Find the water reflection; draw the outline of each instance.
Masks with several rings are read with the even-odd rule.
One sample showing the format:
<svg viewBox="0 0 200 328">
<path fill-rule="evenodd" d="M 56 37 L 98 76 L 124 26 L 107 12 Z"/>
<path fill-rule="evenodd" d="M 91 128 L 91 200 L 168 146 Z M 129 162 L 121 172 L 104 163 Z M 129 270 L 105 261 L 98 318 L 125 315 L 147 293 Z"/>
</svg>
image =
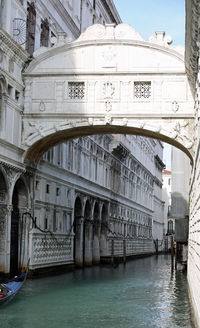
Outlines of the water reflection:
<svg viewBox="0 0 200 328">
<path fill-rule="evenodd" d="M 171 272 L 170 261 L 170 256 L 160 255 L 132 261 L 127 263 L 125 267 L 121 263 L 116 269 L 109 267 L 96 267 L 57 276 L 27 281 L 23 289 L 9 305 L 0 308 L 0 327 L 7 328 L 30 328 L 34 327 L 43 328 L 61 328 L 65 327 L 70 328 L 114 328 L 118 327 L 129 328 L 151 328 L 173 328 L 184 327 L 191 328 L 190 317 L 190 313 L 186 289 L 186 275 L 179 273 Z"/>
</svg>

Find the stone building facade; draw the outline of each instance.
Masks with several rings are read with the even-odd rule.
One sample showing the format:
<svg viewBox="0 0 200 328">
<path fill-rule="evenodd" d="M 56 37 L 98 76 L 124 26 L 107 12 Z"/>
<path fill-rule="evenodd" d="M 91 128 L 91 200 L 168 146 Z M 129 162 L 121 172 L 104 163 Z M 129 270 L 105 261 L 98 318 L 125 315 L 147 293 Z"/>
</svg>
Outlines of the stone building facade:
<svg viewBox="0 0 200 328">
<path fill-rule="evenodd" d="M 46 255 L 46 248 L 42 248 L 42 242 L 45 235 L 36 229 L 31 229 L 31 269 L 36 268 L 74 262 L 78 265 L 97 263 L 101 261 L 109 261 L 113 257 L 122 257 L 155 252 L 152 237 L 152 229 L 159 219 L 162 220 L 162 215 L 159 211 L 162 204 L 161 198 L 159 210 L 155 209 L 159 201 L 154 194 L 154 183 L 157 172 L 155 170 L 157 158 L 155 160 L 155 149 L 158 142 L 137 136 L 109 135 L 97 135 L 72 140 L 54 147 L 44 154 L 39 164 L 35 179 L 35 199 L 34 210 L 35 220 L 40 228 L 49 230 L 54 233 L 54 240 L 50 234 L 46 246 L 49 251 Z M 161 244 L 163 237 L 163 233 L 153 232 Z M 154 173 L 143 165 L 146 161 L 154 169 Z M 52 246 L 56 243 L 55 237 L 58 241 L 56 249 Z M 140 155 L 140 160 L 136 158 L 135 154 Z M 161 189 L 161 180 L 159 185 Z"/>
<path fill-rule="evenodd" d="M 200 2 L 196 0 L 191 1 L 187 0 L 186 3 L 186 49 L 185 53 L 186 63 L 186 70 L 190 80 L 190 84 L 195 102 L 194 106 L 195 110 L 195 153 L 194 164 L 192 168 L 192 174 L 190 184 L 190 213 L 189 220 L 188 261 L 188 278 L 190 294 L 194 312 L 194 316 L 197 327 L 200 327 L 200 267 L 199 263 L 200 259 L 200 224 L 199 213 L 200 199 L 199 195 L 200 179 L 200 124 L 199 116 L 200 110 L 199 104 L 200 90 L 199 60 L 200 43 L 200 36 L 199 32 L 200 24 Z"/>
<path fill-rule="evenodd" d="M 102 260 L 107 261 L 115 257 L 122 257 L 155 252 L 153 239 L 157 240 L 162 251 L 163 230 L 162 177 L 162 142 L 138 136 L 114 135 L 98 135 L 72 140 L 54 147 L 44 154 L 37 168 L 27 167 L 24 163 L 24 151 L 21 147 L 22 118 L 24 105 L 30 101 L 24 95 L 23 71 L 30 62 L 36 51 L 41 47 L 51 47 L 55 42 L 55 37 L 62 37 L 62 31 L 70 38 L 75 39 L 92 23 L 112 23 L 119 24 L 121 20 L 112 0 L 47 1 L 43 0 L 32 1 L 20 0 L 0 0 L 0 37 L 1 41 L 0 58 L 0 125 L 0 216 L 1 222 L 0 271 L 6 273 L 14 273 L 16 269 L 25 266 L 30 257 L 30 269 L 35 269 L 76 263 L 78 265 L 98 263 Z"/>
</svg>

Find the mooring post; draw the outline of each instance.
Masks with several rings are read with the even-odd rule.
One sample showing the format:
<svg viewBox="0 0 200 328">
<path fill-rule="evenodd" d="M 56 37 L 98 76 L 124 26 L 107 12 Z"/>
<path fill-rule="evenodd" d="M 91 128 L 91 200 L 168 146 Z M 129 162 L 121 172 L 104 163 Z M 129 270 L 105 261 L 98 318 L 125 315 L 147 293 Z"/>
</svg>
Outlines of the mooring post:
<svg viewBox="0 0 200 328">
<path fill-rule="evenodd" d="M 123 243 L 123 262 L 125 266 L 126 263 L 126 241 L 124 238 Z"/>
<path fill-rule="evenodd" d="M 177 250 L 178 252 L 177 247 L 177 241 L 175 244 L 175 269 L 177 269 Z"/>
<path fill-rule="evenodd" d="M 174 254 L 173 241 L 173 234 L 171 237 L 171 264 L 173 270 L 174 264 Z"/>
</svg>

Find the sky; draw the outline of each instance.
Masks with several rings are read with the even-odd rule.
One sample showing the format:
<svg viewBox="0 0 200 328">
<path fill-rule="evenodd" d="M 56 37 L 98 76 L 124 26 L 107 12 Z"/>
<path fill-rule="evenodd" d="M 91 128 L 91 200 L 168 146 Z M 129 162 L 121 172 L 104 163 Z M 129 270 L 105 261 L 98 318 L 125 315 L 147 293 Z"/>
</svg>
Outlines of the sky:
<svg viewBox="0 0 200 328">
<path fill-rule="evenodd" d="M 133 26 L 137 32 L 139 32 L 144 39 L 147 41 L 150 35 L 154 35 L 155 31 L 165 31 L 166 35 L 170 35 L 173 40 L 173 45 L 180 45 L 184 46 L 185 34 L 185 0 L 119 0 L 113 0 L 123 22 L 123 23 L 127 23 Z"/>
<path fill-rule="evenodd" d="M 173 41 L 172 45 L 176 46 L 179 45 L 184 46 L 185 40 L 185 0 L 118 0 L 114 0 L 115 5 L 119 13 L 123 23 L 127 23 L 133 26 L 138 33 L 146 40 L 148 40 L 149 36 L 154 35 L 156 31 L 165 31 L 166 35 L 170 35 L 172 37 Z M 163 161 L 166 165 L 166 169 L 171 170 L 171 146 L 167 144 L 164 144 Z"/>
</svg>

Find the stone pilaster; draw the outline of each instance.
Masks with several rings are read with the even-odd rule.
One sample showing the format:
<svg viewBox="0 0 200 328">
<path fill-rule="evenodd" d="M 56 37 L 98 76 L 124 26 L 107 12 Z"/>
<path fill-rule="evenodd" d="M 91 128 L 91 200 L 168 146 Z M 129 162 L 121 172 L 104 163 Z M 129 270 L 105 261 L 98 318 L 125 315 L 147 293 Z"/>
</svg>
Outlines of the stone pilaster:
<svg viewBox="0 0 200 328">
<path fill-rule="evenodd" d="M 100 234 L 101 224 L 99 220 L 95 220 L 94 223 L 94 231 L 93 248 L 93 263 L 95 264 L 99 264 L 100 262 Z"/>
<path fill-rule="evenodd" d="M 87 220 L 85 223 L 85 249 L 84 260 L 84 264 L 87 266 L 91 266 L 92 264 L 92 247 L 93 239 L 92 241 L 93 225 L 93 221 L 91 220 Z"/>
</svg>

